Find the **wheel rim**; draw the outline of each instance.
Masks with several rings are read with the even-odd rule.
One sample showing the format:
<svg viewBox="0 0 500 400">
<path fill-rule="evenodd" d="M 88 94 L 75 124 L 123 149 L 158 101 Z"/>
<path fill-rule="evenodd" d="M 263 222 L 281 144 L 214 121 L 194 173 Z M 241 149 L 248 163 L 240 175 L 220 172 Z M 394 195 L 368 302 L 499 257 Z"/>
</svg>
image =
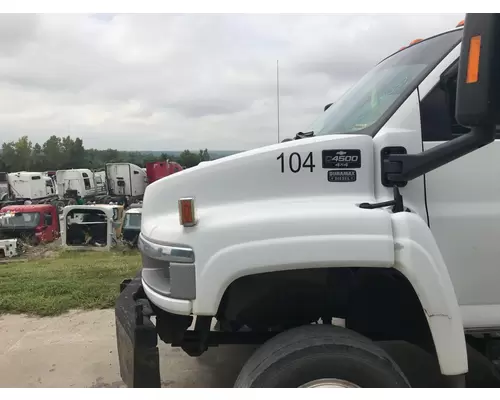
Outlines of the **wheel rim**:
<svg viewBox="0 0 500 400">
<path fill-rule="evenodd" d="M 333 378 L 325 378 L 323 379 L 319 379 L 303 384 L 298 388 L 360 388 L 359 386 L 351 382 L 345 380 Z"/>
</svg>

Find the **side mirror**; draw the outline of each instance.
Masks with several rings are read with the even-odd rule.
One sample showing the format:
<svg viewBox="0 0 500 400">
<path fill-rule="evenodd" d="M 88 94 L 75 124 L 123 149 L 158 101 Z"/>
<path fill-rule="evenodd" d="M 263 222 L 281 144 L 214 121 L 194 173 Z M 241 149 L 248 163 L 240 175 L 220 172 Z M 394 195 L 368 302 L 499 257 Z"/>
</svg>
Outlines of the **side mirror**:
<svg viewBox="0 0 500 400">
<path fill-rule="evenodd" d="M 490 140 L 494 140 L 495 130 L 495 125 L 500 124 L 500 14 L 467 14 L 465 20 L 458 75 L 456 106 L 456 119 L 459 124 L 480 129 L 483 135 L 487 135 Z"/>
<path fill-rule="evenodd" d="M 333 103 L 331 103 L 327 104 L 324 108 L 324 112 L 326 112 L 331 105 L 333 105 Z"/>
</svg>

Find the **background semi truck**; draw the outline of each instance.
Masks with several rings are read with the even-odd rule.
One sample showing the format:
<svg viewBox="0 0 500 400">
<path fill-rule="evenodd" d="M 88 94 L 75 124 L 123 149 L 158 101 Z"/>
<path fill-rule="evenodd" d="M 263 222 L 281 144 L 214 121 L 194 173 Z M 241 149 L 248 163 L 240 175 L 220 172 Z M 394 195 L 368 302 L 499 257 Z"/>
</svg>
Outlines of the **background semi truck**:
<svg viewBox="0 0 500 400">
<path fill-rule="evenodd" d="M 29 172 L 23 171 L 12 173 L 0 173 L 0 203 L 4 205 L 11 204 L 22 204 L 27 201 L 34 202 L 41 204 L 48 204 L 57 198 L 57 193 L 55 185 L 52 179 L 42 173 L 36 172 Z"/>
<path fill-rule="evenodd" d="M 77 195 L 85 199 L 93 200 L 100 196 L 104 197 L 107 193 L 106 187 L 101 175 L 98 175 L 89 169 L 71 169 L 69 170 L 60 170 L 56 171 L 56 178 L 58 193 L 63 199 L 68 192 L 69 191 L 76 191 Z"/>
<path fill-rule="evenodd" d="M 471 381 L 471 354 L 476 354 L 498 375 L 491 361 L 499 358 L 496 343 L 500 331 L 499 248 L 497 242 L 500 232 L 499 140 L 497 134 L 500 121 L 500 21 L 499 14 L 467 14 L 464 25 L 423 40 L 417 40 L 383 60 L 321 115 L 300 139 L 256 149 L 205 164 L 157 181 L 146 188 L 138 246 L 142 254 L 142 269 L 136 278 L 125 281 L 115 307 L 118 351 L 122 378 L 129 387 L 160 386 L 157 338 L 196 357 L 217 344 L 262 344 L 241 369 L 235 387 L 409 387 L 410 382 L 394 359 L 382 348 L 381 341 L 405 341 L 437 361 L 444 386 L 464 387 Z M 218 322 L 218 330 L 210 329 L 214 317 Z"/>
<path fill-rule="evenodd" d="M 172 161 L 167 160 L 163 161 L 159 161 L 151 162 L 146 163 L 146 169 L 145 167 L 148 183 L 152 183 L 162 178 L 170 175 L 174 173 L 182 171 L 183 169 L 181 165 Z"/>
<path fill-rule="evenodd" d="M 146 172 L 141 168 L 136 165 L 128 163 L 111 163 L 106 164 L 105 171 L 108 193 L 110 196 L 121 197 L 127 197 L 132 202 L 142 200 L 147 184 L 148 184 Z"/>
</svg>

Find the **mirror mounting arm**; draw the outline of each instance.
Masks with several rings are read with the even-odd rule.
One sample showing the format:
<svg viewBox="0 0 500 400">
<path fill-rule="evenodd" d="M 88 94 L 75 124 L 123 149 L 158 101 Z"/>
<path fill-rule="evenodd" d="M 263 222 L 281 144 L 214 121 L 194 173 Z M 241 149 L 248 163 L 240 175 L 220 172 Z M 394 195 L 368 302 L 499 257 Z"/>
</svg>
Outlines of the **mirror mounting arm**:
<svg viewBox="0 0 500 400">
<path fill-rule="evenodd" d="M 482 147 L 494 141 L 495 137 L 495 125 L 489 126 L 474 127 L 471 133 L 463 135 L 418 154 L 389 154 L 382 162 L 382 174 L 391 187 L 395 183 L 401 183 L 410 181 Z"/>
</svg>

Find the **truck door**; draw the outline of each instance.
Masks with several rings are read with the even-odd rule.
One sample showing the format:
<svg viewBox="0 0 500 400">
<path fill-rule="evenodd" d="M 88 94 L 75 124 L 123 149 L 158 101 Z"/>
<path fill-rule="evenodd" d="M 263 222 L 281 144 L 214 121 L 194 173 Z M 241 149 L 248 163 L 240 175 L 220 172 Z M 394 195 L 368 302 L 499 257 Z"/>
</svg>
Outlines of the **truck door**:
<svg viewBox="0 0 500 400">
<path fill-rule="evenodd" d="M 500 164 L 498 160 L 500 156 L 500 139 L 429 173 L 425 177 L 426 197 L 430 227 L 448 267 L 462 313 L 465 327 L 473 325 L 488 327 L 498 326 L 500 311 L 500 292 L 498 288 L 500 249 L 496 239 L 500 236 Z M 456 83 L 458 67 L 455 62 L 437 78 L 434 86 L 420 98 L 420 107 L 423 148 L 426 150 L 451 139 L 469 132 L 469 129 L 459 125 L 454 117 L 455 110 Z"/>
</svg>

